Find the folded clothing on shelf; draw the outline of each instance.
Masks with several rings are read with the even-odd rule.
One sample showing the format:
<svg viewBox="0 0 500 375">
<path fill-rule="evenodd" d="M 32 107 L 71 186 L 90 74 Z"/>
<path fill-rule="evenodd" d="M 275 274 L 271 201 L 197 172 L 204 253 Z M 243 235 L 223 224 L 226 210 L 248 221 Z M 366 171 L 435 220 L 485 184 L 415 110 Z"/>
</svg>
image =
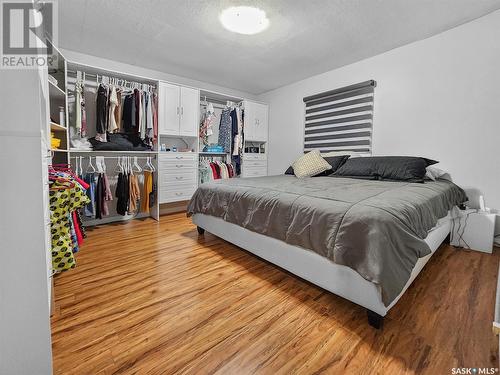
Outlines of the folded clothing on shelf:
<svg viewBox="0 0 500 375">
<path fill-rule="evenodd" d="M 51 148 L 54 149 L 58 149 L 61 143 L 61 139 L 57 138 L 56 137 L 54 132 L 51 132 Z"/>
<path fill-rule="evenodd" d="M 72 138 L 71 141 L 71 146 L 72 150 L 89 151 L 91 151 L 93 148 L 92 144 L 86 139 L 84 138 Z"/>
<path fill-rule="evenodd" d="M 203 152 L 218 152 L 223 153 L 224 151 L 224 147 L 220 145 L 216 144 L 210 144 L 212 145 L 205 146 L 203 150 Z"/>
<path fill-rule="evenodd" d="M 102 142 L 94 138 L 89 138 L 89 142 L 92 144 L 93 150 L 106 151 L 147 151 L 151 150 L 151 147 L 144 143 L 144 142 L 138 135 L 134 134 L 127 134 L 117 133 L 111 134 L 107 133 L 107 142 Z"/>
</svg>

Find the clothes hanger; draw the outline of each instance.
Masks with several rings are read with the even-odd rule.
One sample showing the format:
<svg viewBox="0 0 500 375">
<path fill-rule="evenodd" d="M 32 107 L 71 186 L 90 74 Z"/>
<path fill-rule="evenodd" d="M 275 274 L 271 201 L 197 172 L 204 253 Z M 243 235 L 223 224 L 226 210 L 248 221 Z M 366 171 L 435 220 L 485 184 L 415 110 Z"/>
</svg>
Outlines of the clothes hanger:
<svg viewBox="0 0 500 375">
<path fill-rule="evenodd" d="M 142 168 L 138 165 L 138 160 L 137 156 L 134 156 L 134 167 L 136 168 L 136 172 L 140 173 L 142 172 Z"/>
<path fill-rule="evenodd" d="M 80 176 L 83 175 L 83 156 L 80 156 L 79 159 L 79 174 Z"/>
<path fill-rule="evenodd" d="M 114 172 L 119 173 L 123 173 L 123 170 L 121 162 L 121 157 L 118 157 L 117 165 L 116 166 L 114 170 Z"/>
<path fill-rule="evenodd" d="M 96 171 L 96 170 L 92 163 L 92 158 L 93 157 L 89 156 L 89 165 L 87 167 L 86 172 L 89 173 L 95 173 Z"/>
<path fill-rule="evenodd" d="M 154 172 L 155 170 L 155 169 L 151 162 L 151 157 L 147 157 L 146 160 L 146 164 L 144 168 L 143 169 L 150 172 Z"/>
</svg>

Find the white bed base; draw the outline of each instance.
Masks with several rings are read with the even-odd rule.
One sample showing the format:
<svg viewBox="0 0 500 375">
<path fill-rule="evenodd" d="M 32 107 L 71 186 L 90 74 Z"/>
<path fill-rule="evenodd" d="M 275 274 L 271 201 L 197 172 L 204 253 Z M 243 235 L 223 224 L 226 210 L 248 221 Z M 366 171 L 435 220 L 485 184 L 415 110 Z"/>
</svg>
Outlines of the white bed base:
<svg viewBox="0 0 500 375">
<path fill-rule="evenodd" d="M 431 249 L 432 253 L 418 260 L 405 287 L 398 297 L 387 307 L 383 304 L 380 291 L 378 286 L 362 277 L 354 270 L 346 266 L 336 264 L 312 251 L 288 244 L 280 240 L 257 233 L 215 217 L 202 214 L 196 214 L 192 216 L 193 223 L 211 233 L 248 251 L 320 287 L 368 309 L 383 317 L 397 302 L 423 268 L 435 251 L 442 243 L 450 232 L 451 222 L 448 217 L 439 220 L 438 225 L 430 231 L 425 240 Z"/>
</svg>

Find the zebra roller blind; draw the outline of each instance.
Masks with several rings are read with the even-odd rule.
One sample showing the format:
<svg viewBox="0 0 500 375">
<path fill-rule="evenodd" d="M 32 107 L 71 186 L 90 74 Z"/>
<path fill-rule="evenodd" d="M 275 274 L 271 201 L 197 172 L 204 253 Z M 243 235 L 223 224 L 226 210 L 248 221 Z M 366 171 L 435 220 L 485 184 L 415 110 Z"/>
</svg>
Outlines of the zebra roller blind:
<svg viewBox="0 0 500 375">
<path fill-rule="evenodd" d="M 304 153 L 308 152 L 314 149 L 318 149 L 322 152 L 335 151 L 347 151 L 371 154 L 374 90 L 377 83 L 373 80 L 367 81 L 303 98 L 305 105 L 305 120 Z"/>
</svg>

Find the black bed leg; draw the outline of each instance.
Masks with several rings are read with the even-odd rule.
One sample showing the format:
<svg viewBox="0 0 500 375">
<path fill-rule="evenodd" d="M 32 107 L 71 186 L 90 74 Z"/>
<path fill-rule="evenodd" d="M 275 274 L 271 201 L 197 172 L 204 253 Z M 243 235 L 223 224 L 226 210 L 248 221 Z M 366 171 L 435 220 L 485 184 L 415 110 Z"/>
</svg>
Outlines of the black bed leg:
<svg viewBox="0 0 500 375">
<path fill-rule="evenodd" d="M 199 235 L 203 235 L 205 233 L 205 229 L 200 227 L 201 226 L 197 226 L 197 230 Z"/>
<path fill-rule="evenodd" d="M 367 310 L 368 323 L 373 327 L 377 329 L 381 329 L 383 325 L 383 323 L 384 317 L 370 310 Z"/>
</svg>

